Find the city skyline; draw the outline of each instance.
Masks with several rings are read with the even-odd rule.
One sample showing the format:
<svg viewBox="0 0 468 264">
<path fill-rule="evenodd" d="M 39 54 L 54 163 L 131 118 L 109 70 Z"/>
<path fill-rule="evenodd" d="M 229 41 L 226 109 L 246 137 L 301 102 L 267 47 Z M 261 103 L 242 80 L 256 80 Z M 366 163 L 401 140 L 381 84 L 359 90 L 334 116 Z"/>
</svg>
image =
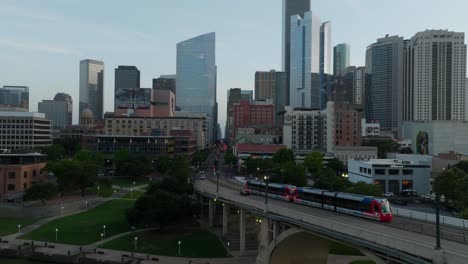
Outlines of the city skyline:
<svg viewBox="0 0 468 264">
<path fill-rule="evenodd" d="M 187 8 L 178 10 L 179 3 L 164 2 L 164 8 L 153 8 L 156 4 L 142 1 L 138 7 L 127 3 L 118 3 L 115 11 L 119 14 L 133 8 L 142 13 L 135 22 L 123 23 L 107 16 L 99 17 L 95 15 L 106 8 L 106 3 L 98 3 L 88 15 L 80 11 L 89 5 L 87 1 L 65 4 L 57 2 L 39 3 L 32 1 L 7 1 L 0 4 L 0 15 L 6 19 L 0 27 L 5 34 L 0 40 L 0 55 L 4 62 L 0 67 L 0 72 L 4 73 L 1 85 L 20 85 L 29 86 L 31 111 L 37 111 L 37 102 L 49 98 L 57 92 L 69 93 L 78 102 L 78 61 L 86 58 L 103 60 L 109 70 L 121 65 L 135 65 L 142 71 L 142 87 L 151 87 L 151 81 L 161 74 L 174 73 L 176 61 L 175 52 L 177 42 L 214 30 L 217 34 L 218 94 L 223 95 L 231 87 L 253 90 L 254 85 L 254 71 L 281 70 L 281 1 L 266 5 L 267 1 L 240 1 L 229 13 L 217 14 L 212 10 L 222 10 L 224 4 L 213 1 L 195 4 L 188 1 L 183 3 Z M 329 20 L 333 23 L 333 45 L 344 42 L 351 44 L 351 65 L 364 66 L 366 47 L 387 34 L 404 36 L 406 40 L 416 33 L 428 29 L 445 29 L 458 32 L 466 32 L 466 20 L 461 12 L 467 4 L 460 0 L 453 0 L 450 5 L 435 1 L 424 1 L 424 9 L 419 1 L 397 1 L 376 4 L 369 0 L 361 0 L 359 5 L 352 1 L 312 1 L 311 7 L 324 21 Z M 113 98 L 113 72 L 106 70 L 104 94 L 106 98 Z M 164 24 L 174 11 L 194 22 L 188 26 L 184 23 Z M 220 124 L 225 124 L 225 96 L 218 96 Z M 104 111 L 113 111 L 113 100 L 104 100 Z M 415 19 L 411 9 L 421 8 L 425 15 Z M 398 12 L 403 19 L 397 21 L 390 19 L 392 12 Z M 74 107 L 74 123 L 77 123 L 78 103 Z M 150 18 L 144 18 L 147 9 L 156 14 Z M 437 12 L 450 12 L 451 16 L 437 16 Z M 206 18 L 199 18 L 202 11 L 211 15 Z M 387 19 L 377 10 L 387 10 Z M 379 22 L 375 27 L 368 22 L 374 19 Z M 82 38 L 85 33 L 90 35 L 85 43 Z M 219 23 L 212 23 L 213 19 L 220 21 L 221 15 L 224 19 Z M 402 3 L 408 7 L 403 10 L 398 8 Z M 258 20 L 259 10 L 264 17 Z M 242 24 L 238 20 L 241 14 L 243 18 Z M 53 73 L 56 78 L 49 78 Z M 367 9 L 360 10 L 363 5 Z"/>
</svg>

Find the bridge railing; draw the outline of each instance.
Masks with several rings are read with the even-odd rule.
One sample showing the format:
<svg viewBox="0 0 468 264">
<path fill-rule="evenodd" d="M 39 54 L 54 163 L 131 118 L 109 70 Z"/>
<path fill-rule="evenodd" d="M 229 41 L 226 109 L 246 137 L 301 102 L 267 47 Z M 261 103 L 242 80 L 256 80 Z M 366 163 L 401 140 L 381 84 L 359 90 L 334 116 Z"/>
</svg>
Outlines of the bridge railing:
<svg viewBox="0 0 468 264">
<path fill-rule="evenodd" d="M 436 223 L 436 218 L 435 214 L 431 214 L 410 210 L 392 207 L 392 214 L 395 216 L 421 221 L 429 223 Z M 441 225 L 451 227 L 466 229 L 468 228 L 468 220 L 452 217 L 444 216 L 440 216 L 440 221 Z"/>
</svg>

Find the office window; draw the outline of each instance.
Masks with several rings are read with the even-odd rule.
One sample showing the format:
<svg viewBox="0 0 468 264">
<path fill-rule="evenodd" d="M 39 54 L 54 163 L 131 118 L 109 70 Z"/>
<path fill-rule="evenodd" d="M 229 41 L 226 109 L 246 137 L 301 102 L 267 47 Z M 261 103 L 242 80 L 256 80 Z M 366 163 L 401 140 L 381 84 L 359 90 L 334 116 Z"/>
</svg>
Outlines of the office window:
<svg viewBox="0 0 468 264">
<path fill-rule="evenodd" d="M 9 172 L 8 175 L 9 179 L 15 179 L 16 175 L 15 177 L 15 172 Z"/>
</svg>

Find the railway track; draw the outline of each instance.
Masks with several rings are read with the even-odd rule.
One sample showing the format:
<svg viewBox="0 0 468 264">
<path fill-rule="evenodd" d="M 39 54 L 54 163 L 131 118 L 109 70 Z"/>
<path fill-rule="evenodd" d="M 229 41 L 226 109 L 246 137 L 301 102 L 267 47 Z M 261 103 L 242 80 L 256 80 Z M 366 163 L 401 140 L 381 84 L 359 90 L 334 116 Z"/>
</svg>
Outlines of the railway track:
<svg viewBox="0 0 468 264">
<path fill-rule="evenodd" d="M 394 217 L 393 221 L 384 224 L 400 229 L 413 232 L 418 233 L 429 235 L 435 237 L 436 235 L 436 228 L 435 224 L 423 222 L 421 221 L 408 219 L 400 217 Z M 441 237 L 444 239 L 465 244 L 468 244 L 468 230 L 444 226 L 441 226 Z M 224 177 L 219 177 L 219 186 L 233 190 L 239 190 L 241 187 L 241 185 L 230 182 L 224 179 Z M 216 185 L 216 178 L 212 177 L 207 177 L 206 180 Z"/>
</svg>

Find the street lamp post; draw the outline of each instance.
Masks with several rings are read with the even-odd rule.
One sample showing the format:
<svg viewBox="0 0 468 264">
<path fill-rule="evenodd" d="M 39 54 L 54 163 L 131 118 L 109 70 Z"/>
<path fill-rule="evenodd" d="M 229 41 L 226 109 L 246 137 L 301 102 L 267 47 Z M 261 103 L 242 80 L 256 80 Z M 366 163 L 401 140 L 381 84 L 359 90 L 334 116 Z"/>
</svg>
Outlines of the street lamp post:
<svg viewBox="0 0 468 264">
<path fill-rule="evenodd" d="M 266 183 L 265 198 L 265 204 L 268 204 L 268 177 L 266 174 L 264 177 L 265 184 Z"/>
<path fill-rule="evenodd" d="M 436 192 L 436 245 L 435 249 L 437 250 L 441 249 L 440 232 L 440 194 L 437 181 L 435 182 Z"/>
<path fill-rule="evenodd" d="M 56 228 L 55 231 L 55 240 L 58 241 L 58 228 Z"/>
<path fill-rule="evenodd" d="M 88 201 L 85 201 L 85 205 L 87 211 L 88 208 Z"/>
<path fill-rule="evenodd" d="M 99 235 L 101 236 L 101 240 L 103 240 L 104 236 L 104 234 L 102 233 Z"/>
<path fill-rule="evenodd" d="M 61 216 L 63 216 L 63 212 L 64 208 L 65 207 L 61 206 Z"/>
<path fill-rule="evenodd" d="M 106 234 L 106 225 L 103 225 L 103 235 L 105 238 Z"/>
<path fill-rule="evenodd" d="M 136 186 L 136 182 L 134 180 L 133 184 L 135 188 Z"/>
<path fill-rule="evenodd" d="M 137 243 L 138 237 L 135 236 L 134 239 L 134 243 L 135 253 L 137 250 Z"/>
<path fill-rule="evenodd" d="M 18 233 L 20 233 L 21 229 L 21 224 L 18 224 Z"/>
<path fill-rule="evenodd" d="M 133 199 L 133 189 L 129 190 L 131 191 L 131 199 Z"/>
<path fill-rule="evenodd" d="M 228 252 L 227 251 L 229 257 L 230 253 L 230 242 L 227 242 Z"/>
<path fill-rule="evenodd" d="M 179 239 L 178 244 L 178 254 L 180 257 L 181 251 L 181 242 Z"/>
<path fill-rule="evenodd" d="M 98 186 L 97 189 L 97 196 L 99 196 L 100 186 Z"/>
</svg>

